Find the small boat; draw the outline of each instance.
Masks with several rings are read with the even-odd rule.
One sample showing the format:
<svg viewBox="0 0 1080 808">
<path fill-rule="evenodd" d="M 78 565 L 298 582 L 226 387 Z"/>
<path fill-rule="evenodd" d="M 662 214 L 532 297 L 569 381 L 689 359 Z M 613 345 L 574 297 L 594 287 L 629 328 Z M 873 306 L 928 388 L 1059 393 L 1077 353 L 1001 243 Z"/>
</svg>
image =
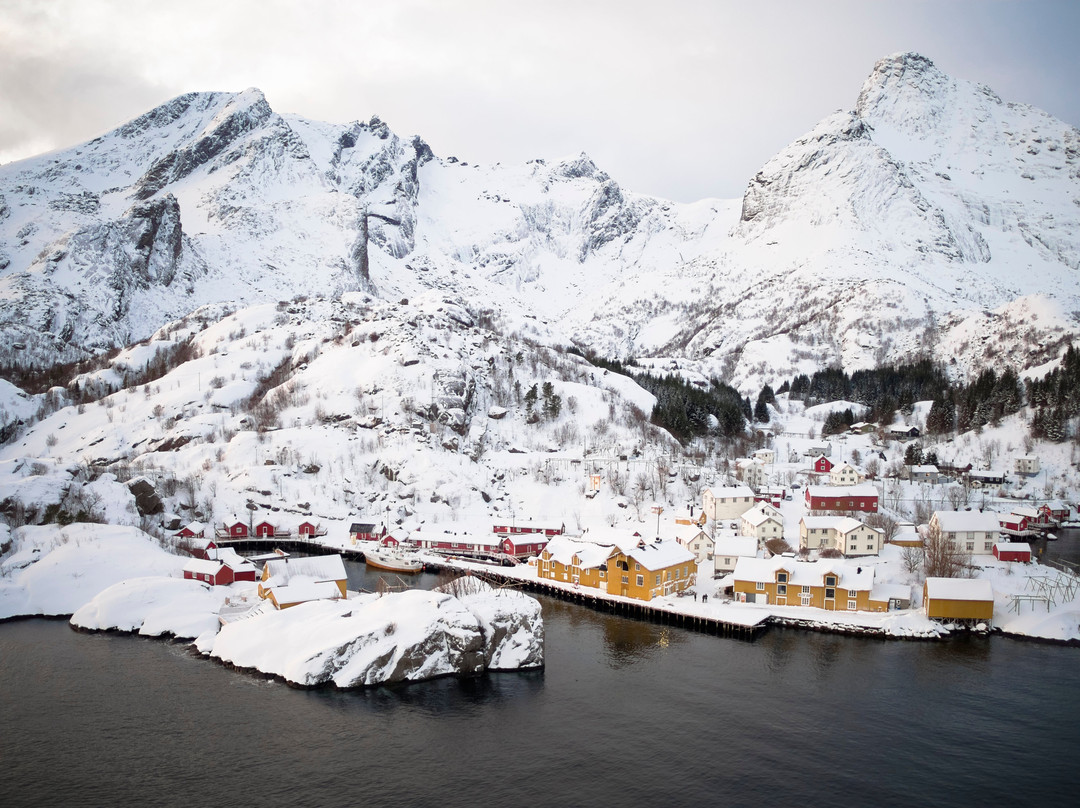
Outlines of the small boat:
<svg viewBox="0 0 1080 808">
<path fill-rule="evenodd" d="M 1049 532 L 1048 531 L 1045 535 L 1045 536 L 1047 540 L 1056 541 L 1058 537 L 1053 533 Z"/>
<path fill-rule="evenodd" d="M 366 564 L 371 567 L 397 572 L 412 573 L 422 572 L 423 564 L 418 554 L 414 552 L 409 552 L 396 547 L 389 547 L 377 546 L 364 550 Z"/>
</svg>

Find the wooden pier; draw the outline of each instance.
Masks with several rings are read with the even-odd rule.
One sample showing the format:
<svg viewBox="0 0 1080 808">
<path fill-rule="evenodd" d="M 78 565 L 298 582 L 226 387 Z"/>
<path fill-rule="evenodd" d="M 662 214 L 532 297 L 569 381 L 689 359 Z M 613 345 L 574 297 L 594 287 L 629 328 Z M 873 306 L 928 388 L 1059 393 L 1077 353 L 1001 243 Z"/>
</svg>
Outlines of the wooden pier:
<svg viewBox="0 0 1080 808">
<path fill-rule="evenodd" d="M 215 540 L 219 546 L 232 548 L 239 552 L 253 552 L 264 553 L 279 549 L 289 552 L 309 553 L 313 554 L 324 553 L 340 554 L 343 558 L 356 561 L 364 561 L 365 557 L 362 550 L 334 545 L 325 544 L 319 541 L 319 537 L 248 537 Z"/>
</svg>

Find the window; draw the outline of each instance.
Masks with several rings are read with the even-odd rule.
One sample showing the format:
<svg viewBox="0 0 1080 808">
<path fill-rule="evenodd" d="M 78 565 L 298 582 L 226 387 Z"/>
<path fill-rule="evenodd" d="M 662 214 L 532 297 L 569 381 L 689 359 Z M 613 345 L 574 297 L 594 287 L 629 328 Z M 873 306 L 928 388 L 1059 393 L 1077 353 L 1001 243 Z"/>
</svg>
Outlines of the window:
<svg viewBox="0 0 1080 808">
<path fill-rule="evenodd" d="M 971 552 L 974 548 L 974 542 L 972 541 L 967 541 L 966 544 L 966 550 Z"/>
<path fill-rule="evenodd" d="M 803 592 L 800 596 L 800 606 L 811 606 L 811 595 Z"/>
<path fill-rule="evenodd" d="M 826 586 L 831 586 L 829 587 L 835 586 L 837 581 L 835 576 L 829 575 L 831 576 L 826 576 L 825 581 Z"/>
<path fill-rule="evenodd" d="M 629 578 L 627 575 L 623 575 L 622 578 L 622 584 L 628 584 L 629 580 Z"/>
<path fill-rule="evenodd" d="M 984 544 L 984 549 L 988 551 L 992 550 L 993 542 L 991 541 L 986 541 Z"/>
<path fill-rule="evenodd" d="M 655 577 L 655 585 L 658 586 L 661 584 L 661 576 L 662 575 L 658 574 Z"/>
<path fill-rule="evenodd" d="M 606 579 L 606 571 L 600 568 L 599 573 L 599 577 L 601 580 Z"/>
<path fill-rule="evenodd" d="M 640 571 L 641 568 L 639 563 L 637 562 L 635 562 L 635 571 Z"/>
<path fill-rule="evenodd" d="M 763 591 L 765 590 L 765 586 L 764 582 L 756 582 L 756 590 L 759 591 Z"/>
<path fill-rule="evenodd" d="M 786 596 L 787 592 L 787 588 L 786 584 L 779 584 L 777 587 L 777 596 Z"/>
<path fill-rule="evenodd" d="M 802 585 L 801 590 L 802 594 L 806 594 L 810 593 L 811 589 L 809 585 Z"/>
<path fill-rule="evenodd" d="M 857 610 L 857 601 L 849 599 L 848 602 L 847 609 L 852 611 Z"/>
<path fill-rule="evenodd" d="M 777 572 L 777 579 L 778 583 L 786 583 L 789 575 L 785 572 Z"/>
<path fill-rule="evenodd" d="M 835 599 L 835 588 L 826 588 L 825 595 L 826 599 Z"/>
<path fill-rule="evenodd" d="M 676 581 L 680 580 L 680 571 L 677 567 L 675 570 L 675 579 Z"/>
<path fill-rule="evenodd" d="M 644 586 L 644 576 L 640 574 L 636 576 L 636 584 L 639 588 Z"/>
</svg>

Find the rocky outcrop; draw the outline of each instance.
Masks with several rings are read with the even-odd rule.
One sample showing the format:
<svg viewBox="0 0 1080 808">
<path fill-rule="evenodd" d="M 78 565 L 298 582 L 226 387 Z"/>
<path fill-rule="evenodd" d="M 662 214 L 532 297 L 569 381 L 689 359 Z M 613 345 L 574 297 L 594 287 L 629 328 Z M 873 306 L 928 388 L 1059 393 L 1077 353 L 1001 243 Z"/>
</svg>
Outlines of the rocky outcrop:
<svg viewBox="0 0 1080 808">
<path fill-rule="evenodd" d="M 232 666 L 279 676 L 296 686 L 313 687 L 328 684 L 346 688 L 415 681 L 444 676 L 474 676 L 488 669 L 510 670 L 538 667 L 543 664 L 543 625 L 538 602 L 519 593 L 502 593 L 480 586 L 459 597 L 446 592 L 413 590 L 384 596 L 364 595 L 341 601 L 315 601 L 281 611 L 263 608 L 254 616 L 227 624 L 213 642 L 209 655 Z"/>
</svg>

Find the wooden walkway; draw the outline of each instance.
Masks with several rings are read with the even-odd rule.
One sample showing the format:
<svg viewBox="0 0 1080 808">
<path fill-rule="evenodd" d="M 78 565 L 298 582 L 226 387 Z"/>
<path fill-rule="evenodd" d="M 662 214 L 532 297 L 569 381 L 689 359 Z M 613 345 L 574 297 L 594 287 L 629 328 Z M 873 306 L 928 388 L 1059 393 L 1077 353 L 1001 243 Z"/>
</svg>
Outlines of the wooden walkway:
<svg viewBox="0 0 1080 808">
<path fill-rule="evenodd" d="M 365 560 L 364 554 L 361 550 L 323 543 L 319 537 L 249 537 L 215 540 L 219 546 L 232 548 L 239 552 L 254 552 L 263 553 L 270 552 L 274 549 L 280 549 L 287 552 L 318 553 L 328 553 L 339 554 L 344 558 L 359 561 Z"/>
</svg>

